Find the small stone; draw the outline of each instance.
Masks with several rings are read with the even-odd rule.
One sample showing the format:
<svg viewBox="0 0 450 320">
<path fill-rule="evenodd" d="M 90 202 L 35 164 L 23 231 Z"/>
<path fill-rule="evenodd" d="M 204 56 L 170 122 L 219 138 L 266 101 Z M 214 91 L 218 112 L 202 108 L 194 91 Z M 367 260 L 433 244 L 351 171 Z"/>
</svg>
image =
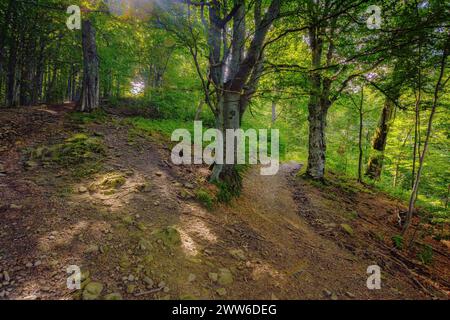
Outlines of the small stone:
<svg viewBox="0 0 450 320">
<path fill-rule="evenodd" d="M 78 192 L 82 194 L 87 192 L 89 190 L 84 186 L 82 186 L 78 188 Z"/>
<path fill-rule="evenodd" d="M 159 201 L 155 201 L 154 204 L 154 206 L 159 206 L 160 204 L 160 202 Z"/>
<path fill-rule="evenodd" d="M 11 204 L 10 207 L 10 209 L 17 210 L 19 210 L 23 208 L 23 206 L 21 205 Z"/>
<path fill-rule="evenodd" d="M 132 284 L 129 284 L 127 287 L 127 292 L 128 294 L 132 294 L 134 293 L 136 289 L 136 285 Z"/>
<path fill-rule="evenodd" d="M 350 292 L 346 292 L 346 295 L 351 298 L 355 298 L 355 295 L 354 294 Z"/>
<path fill-rule="evenodd" d="M 85 252 L 89 254 L 90 253 L 97 253 L 99 250 L 99 246 L 94 244 L 92 245 L 91 245 L 87 248 Z"/>
<path fill-rule="evenodd" d="M 160 177 L 164 174 L 160 171 L 158 171 L 154 173 L 156 174 L 155 175 L 159 177 Z"/>
<path fill-rule="evenodd" d="M 220 296 L 225 296 L 227 294 L 227 290 L 224 288 L 220 288 L 216 290 L 216 293 Z"/>
<path fill-rule="evenodd" d="M 209 273 L 208 276 L 211 281 L 216 282 L 217 282 L 218 278 L 218 274 L 216 273 Z"/>
<path fill-rule="evenodd" d="M 242 251 L 244 250 L 238 249 L 234 249 L 229 251 L 230 253 L 235 259 L 240 260 L 246 260 L 246 257 L 244 252 Z"/>
<path fill-rule="evenodd" d="M 135 280 L 135 277 L 134 276 L 130 274 L 127 279 L 127 280 L 131 282 Z"/>
<path fill-rule="evenodd" d="M 222 269 L 219 269 L 218 283 L 223 286 L 225 286 L 229 285 L 233 283 L 233 276 L 230 270 L 225 268 L 220 268 Z"/>
<path fill-rule="evenodd" d="M 326 297 L 330 297 L 332 294 L 332 292 L 326 289 L 325 290 L 324 288 L 323 293 Z"/>
<path fill-rule="evenodd" d="M 43 263 L 39 260 L 37 260 L 36 262 L 35 260 L 34 266 L 36 267 L 41 265 Z"/>
<path fill-rule="evenodd" d="M 25 164 L 25 168 L 27 169 L 31 169 L 36 167 L 39 165 L 35 162 L 30 160 L 31 161 L 26 161 Z"/>
<path fill-rule="evenodd" d="M 27 264 L 26 262 L 26 267 L 29 268 L 30 268 L 34 265 L 30 262 L 28 262 Z"/>
<path fill-rule="evenodd" d="M 143 279 L 143 281 L 147 286 L 151 288 L 152 287 L 154 286 L 154 281 L 150 278 L 146 276 Z"/>
<path fill-rule="evenodd" d="M 192 282 L 196 280 L 196 275 L 191 273 L 190 275 L 189 273 L 188 280 L 190 282 Z"/>
</svg>

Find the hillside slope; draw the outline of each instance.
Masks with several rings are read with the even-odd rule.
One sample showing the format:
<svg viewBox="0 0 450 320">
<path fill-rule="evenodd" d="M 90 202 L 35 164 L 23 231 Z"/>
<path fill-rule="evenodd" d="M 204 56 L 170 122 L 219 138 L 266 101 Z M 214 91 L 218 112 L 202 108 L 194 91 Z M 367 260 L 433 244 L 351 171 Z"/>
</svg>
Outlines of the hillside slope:
<svg viewBox="0 0 450 320">
<path fill-rule="evenodd" d="M 245 174 L 243 195 L 229 204 L 217 204 L 208 209 L 208 194 L 216 191 L 206 183 L 208 168 L 191 166 L 175 167 L 170 164 L 170 149 L 165 139 L 158 134 L 138 131 L 117 115 L 83 122 L 69 114 L 72 105 L 26 108 L 1 112 L 0 181 L 0 270 L 1 276 L 0 299 L 41 299 L 116 298 L 120 296 L 126 299 L 410 299 L 449 298 L 450 253 L 444 242 L 423 238 L 434 247 L 433 262 L 428 266 L 413 259 L 417 253 L 393 249 L 391 237 L 399 232 L 395 228 L 395 211 L 403 208 L 401 204 L 380 194 L 334 184 L 318 186 L 295 175 L 301 166 L 294 163 L 284 164 L 277 176 L 261 176 L 256 168 L 252 168 Z M 83 291 L 70 291 L 66 287 L 68 265 L 79 265 L 83 271 Z M 367 267 L 377 263 L 382 269 L 382 290 L 367 290 Z"/>
</svg>

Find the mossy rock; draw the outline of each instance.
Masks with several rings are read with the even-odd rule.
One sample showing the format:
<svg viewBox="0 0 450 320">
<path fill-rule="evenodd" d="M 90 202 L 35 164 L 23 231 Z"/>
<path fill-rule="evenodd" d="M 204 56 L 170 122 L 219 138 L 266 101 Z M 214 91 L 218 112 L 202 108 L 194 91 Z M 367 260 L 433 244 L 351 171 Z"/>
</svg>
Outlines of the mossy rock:
<svg viewBox="0 0 450 320">
<path fill-rule="evenodd" d="M 341 224 L 341 227 L 344 231 L 345 232 L 349 235 L 352 236 L 354 235 L 354 231 L 350 225 L 346 224 Z"/>
<path fill-rule="evenodd" d="M 48 148 L 44 146 L 39 146 L 41 147 L 38 147 L 31 152 L 31 158 L 33 159 L 40 160 L 51 155 L 51 150 Z"/>
<path fill-rule="evenodd" d="M 93 183 L 89 186 L 89 191 L 94 192 L 100 191 L 101 192 L 106 195 L 110 195 L 113 194 L 121 187 L 126 183 L 126 179 L 124 175 L 120 173 L 108 173 L 100 178 L 99 180 Z"/>
<path fill-rule="evenodd" d="M 127 293 L 129 294 L 133 294 L 136 290 L 136 285 L 134 284 L 128 284 L 127 287 Z"/>
<path fill-rule="evenodd" d="M 128 269 L 131 265 L 131 262 L 128 256 L 127 255 L 123 255 L 120 259 L 119 264 L 120 267 L 124 269 Z"/>
<path fill-rule="evenodd" d="M 88 137 L 86 134 L 76 134 L 67 139 L 64 143 L 53 146 L 45 155 L 50 156 L 50 160 L 63 165 L 76 165 L 84 162 L 88 160 L 94 160 L 105 154 L 105 150 L 104 146 L 99 138 Z"/>
<path fill-rule="evenodd" d="M 143 260 L 144 263 L 147 264 L 151 264 L 154 260 L 154 256 L 151 254 L 149 254 L 145 256 Z"/>
<path fill-rule="evenodd" d="M 216 291 L 216 293 L 220 296 L 225 296 L 227 294 L 227 290 L 224 288 L 218 288 Z"/>
<path fill-rule="evenodd" d="M 233 277 L 233 276 L 230 270 L 225 268 L 220 268 L 222 269 L 219 269 L 218 279 L 218 283 L 223 286 L 226 286 L 232 284 L 234 280 Z"/>
<path fill-rule="evenodd" d="M 119 293 L 111 293 L 109 294 L 108 294 L 104 296 L 104 300 L 122 300 L 122 295 Z"/>
<path fill-rule="evenodd" d="M 101 139 L 94 137 L 90 137 L 85 134 L 78 133 L 68 138 L 62 143 L 51 146 L 40 146 L 34 149 L 29 153 L 30 161 L 33 162 L 37 161 L 46 164 L 51 164 L 53 163 L 61 165 L 75 171 L 80 166 L 87 163 L 98 162 L 103 158 L 106 153 L 106 149 L 103 144 Z M 83 171 L 90 171 L 89 168 L 83 168 Z"/>
<path fill-rule="evenodd" d="M 125 215 L 121 217 L 122 222 L 127 225 L 132 225 L 134 222 L 134 218 L 132 216 L 128 215 Z"/>
<path fill-rule="evenodd" d="M 151 191 L 152 189 L 152 187 L 150 183 L 148 182 L 144 183 L 143 183 L 136 186 L 136 190 L 139 192 L 146 193 Z"/>
<path fill-rule="evenodd" d="M 179 233 L 177 229 L 173 227 L 165 227 L 167 228 L 160 229 L 154 232 L 154 234 L 157 239 L 161 239 L 166 246 L 176 246 L 181 244 L 181 238 Z"/>
<path fill-rule="evenodd" d="M 104 287 L 102 283 L 96 282 L 91 282 L 87 284 L 83 291 L 83 292 L 82 296 L 83 300 L 98 300 Z"/>
</svg>

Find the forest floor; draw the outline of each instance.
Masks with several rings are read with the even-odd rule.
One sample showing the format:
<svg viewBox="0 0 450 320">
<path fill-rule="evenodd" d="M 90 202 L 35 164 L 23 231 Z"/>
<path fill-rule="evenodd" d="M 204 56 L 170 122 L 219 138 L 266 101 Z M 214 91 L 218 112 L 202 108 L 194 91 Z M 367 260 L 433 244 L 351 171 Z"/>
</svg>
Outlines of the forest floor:
<svg viewBox="0 0 450 320">
<path fill-rule="evenodd" d="M 403 204 L 376 191 L 343 182 L 333 175 L 325 185 L 319 185 L 296 175 L 302 165 L 286 162 L 276 176 L 260 176 L 258 168 L 250 168 L 245 175 L 243 195 L 227 204 L 205 205 L 205 190 L 213 192 L 214 188 L 206 183 L 208 169 L 201 166 L 173 166 L 170 161 L 170 143 L 158 133 L 146 133 L 135 129 L 121 115 L 110 115 L 101 120 L 81 121 L 72 116 L 70 104 L 4 110 L 0 111 L 0 299 L 112 299 L 120 297 L 129 299 L 448 299 L 450 290 L 450 243 L 431 238 L 432 226 L 414 223 L 414 240 L 405 239 L 403 249 L 393 246 L 391 238 L 400 232 L 396 217 L 405 209 Z M 71 264 L 82 268 L 83 290 L 67 290 L 67 268 Z M 381 290 L 368 290 L 366 283 L 369 265 L 379 265 L 382 271 Z M 428 250 L 432 246 L 432 261 Z"/>
</svg>

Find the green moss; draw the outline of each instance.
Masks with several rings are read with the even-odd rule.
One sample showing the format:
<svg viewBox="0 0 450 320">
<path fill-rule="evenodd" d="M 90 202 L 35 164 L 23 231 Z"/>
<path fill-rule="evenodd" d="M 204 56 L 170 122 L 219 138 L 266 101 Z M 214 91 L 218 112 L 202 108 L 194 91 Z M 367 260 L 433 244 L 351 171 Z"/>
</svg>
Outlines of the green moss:
<svg viewBox="0 0 450 320">
<path fill-rule="evenodd" d="M 181 244 L 181 238 L 179 233 L 177 229 L 173 227 L 167 227 L 157 230 L 153 233 L 157 239 L 158 239 L 162 240 L 165 245 L 168 246 L 175 246 Z"/>
<path fill-rule="evenodd" d="M 98 109 L 90 113 L 80 112 L 73 112 L 68 115 L 69 119 L 74 122 L 80 124 L 98 123 L 102 123 L 106 121 L 107 117 L 107 116 L 106 112 L 101 109 Z"/>
<path fill-rule="evenodd" d="M 427 264 L 427 265 L 432 263 L 433 257 L 433 250 L 431 246 L 429 245 L 423 245 L 422 249 L 417 255 L 417 256 L 422 263 Z"/>
<path fill-rule="evenodd" d="M 100 170 L 102 161 L 106 151 L 101 139 L 96 137 L 89 137 L 88 135 L 81 133 L 76 133 L 68 138 L 62 143 L 51 146 L 40 146 L 30 151 L 30 162 L 41 163 L 44 165 L 50 165 L 55 164 L 60 165 L 70 170 L 75 177 L 82 177 L 91 174 Z"/>
<path fill-rule="evenodd" d="M 393 243 L 396 248 L 400 250 L 404 249 L 403 248 L 403 237 L 400 235 L 394 235 L 392 238 Z"/>
<path fill-rule="evenodd" d="M 341 228 L 349 235 L 351 236 L 354 235 L 354 231 L 350 225 L 346 224 L 341 224 Z"/>
<path fill-rule="evenodd" d="M 232 199 L 239 196 L 241 191 L 242 190 L 237 190 L 232 187 L 226 183 L 224 182 L 218 181 L 214 184 L 218 187 L 219 191 L 217 195 L 217 201 L 225 203 L 229 203 Z"/>
<path fill-rule="evenodd" d="M 97 181 L 91 184 L 88 189 L 92 192 L 96 192 L 100 191 L 102 193 L 106 195 L 111 195 L 115 193 L 121 187 L 126 183 L 126 178 L 122 173 L 118 173 L 112 172 L 114 173 L 108 173 L 103 176 Z"/>
<path fill-rule="evenodd" d="M 213 196 L 206 190 L 204 189 L 200 189 L 196 191 L 195 195 L 197 200 L 201 202 L 208 210 L 211 210 L 213 208 L 214 202 Z"/>
</svg>

